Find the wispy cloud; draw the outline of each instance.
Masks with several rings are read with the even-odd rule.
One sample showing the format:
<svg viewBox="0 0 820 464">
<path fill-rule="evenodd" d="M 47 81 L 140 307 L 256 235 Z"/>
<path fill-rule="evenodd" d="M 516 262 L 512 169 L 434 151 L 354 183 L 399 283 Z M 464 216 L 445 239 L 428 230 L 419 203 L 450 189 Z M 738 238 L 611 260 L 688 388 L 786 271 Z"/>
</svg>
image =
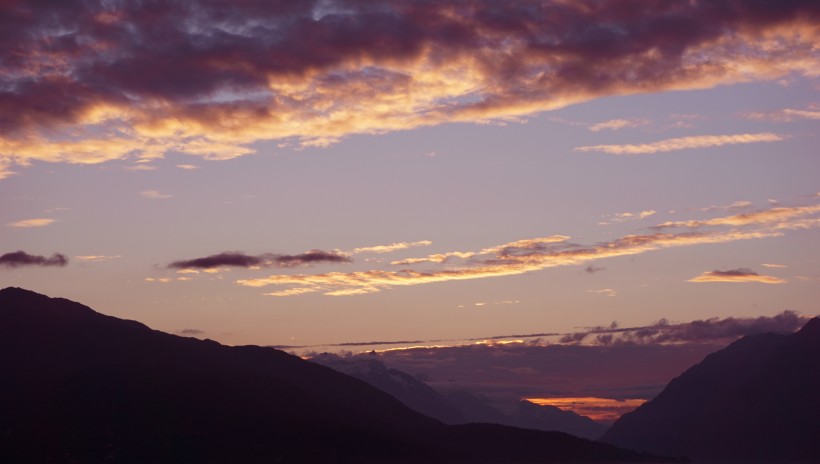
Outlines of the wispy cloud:
<svg viewBox="0 0 820 464">
<path fill-rule="evenodd" d="M 122 258 L 122 255 L 81 255 L 79 256 L 75 256 L 74 258 L 81 261 L 92 262 L 98 262 L 105 261 Z"/>
<path fill-rule="evenodd" d="M 166 5 L 147 16 L 141 3 L 119 3 L 115 12 L 105 0 L 90 0 L 66 9 L 56 3 L 40 5 L 18 2 L 7 8 L 6 15 L 17 19 L 4 26 L 0 104 L 0 178 L 34 161 L 94 164 L 112 160 L 156 159 L 171 151 L 208 159 L 228 159 L 256 152 L 252 145 L 260 140 L 293 140 L 302 145 L 323 146 L 355 133 L 378 133 L 453 122 L 482 122 L 519 117 L 605 96 L 709 87 L 796 74 L 813 75 L 820 64 L 814 51 L 816 32 L 809 20 L 817 15 L 814 2 L 736 3 L 635 1 L 628 13 L 620 2 L 503 2 L 480 0 L 465 8 L 458 2 L 297 2 L 284 7 L 275 3 L 225 4 L 195 0 Z M 674 36 L 675 47 L 657 47 L 670 41 L 670 22 L 688 33 Z M 326 4 L 336 13 L 323 13 Z M 127 25 L 129 34 L 118 34 Z"/>
<path fill-rule="evenodd" d="M 782 221 L 789 221 L 793 219 L 810 215 L 820 212 L 820 205 L 812 205 L 808 206 L 786 207 L 776 207 L 753 212 L 734 215 L 726 217 L 721 217 L 705 220 L 673 221 L 660 224 L 654 228 L 659 230 L 669 228 L 689 228 L 694 229 L 702 227 L 715 226 L 737 226 L 756 225 L 774 223 Z"/>
<path fill-rule="evenodd" d="M 481 308 L 481 307 L 501 305 L 512 305 L 521 303 L 521 300 L 501 300 L 497 301 L 486 301 L 476 302 L 471 306 Z M 458 307 L 463 307 L 462 305 Z"/>
<path fill-rule="evenodd" d="M 398 242 L 387 245 L 381 245 L 356 248 L 349 252 L 353 254 L 366 253 L 375 253 L 379 254 L 388 253 L 413 247 L 432 246 L 432 242 L 428 240 L 421 240 L 423 241 L 407 242 Z"/>
<path fill-rule="evenodd" d="M 198 166 L 191 164 L 179 164 L 175 166 L 177 167 L 177 168 L 185 170 L 194 170 L 199 169 L 199 166 Z"/>
<path fill-rule="evenodd" d="M 772 268 L 786 268 L 787 266 L 788 265 L 780 264 L 765 263 L 761 264 L 763 267 Z"/>
<path fill-rule="evenodd" d="M 604 220 L 598 223 L 600 225 L 607 225 L 613 222 L 619 223 L 629 221 L 645 219 L 645 218 L 653 216 L 657 213 L 655 210 L 645 210 L 639 212 L 633 213 L 629 212 L 619 213 L 613 214 L 615 215 L 604 216 Z"/>
<path fill-rule="evenodd" d="M 756 282 L 770 284 L 779 284 L 786 283 L 786 280 L 768 275 L 761 275 L 747 268 L 741 268 L 724 271 L 717 270 L 702 273 L 701 275 L 694 277 L 687 281 L 694 282 L 700 283 L 705 282 L 718 282 L 741 283 Z"/>
<path fill-rule="evenodd" d="M 258 255 L 250 255 L 240 252 L 225 252 L 200 258 L 175 261 L 166 266 L 171 269 L 190 270 L 202 269 L 209 270 L 224 267 L 262 268 L 267 267 L 294 267 L 304 265 L 323 263 L 348 263 L 352 261 L 349 256 L 335 252 L 328 252 L 320 250 L 311 250 L 304 253 L 293 255 L 266 253 Z"/>
<path fill-rule="evenodd" d="M 152 199 L 165 199 L 172 198 L 172 195 L 162 193 L 156 190 L 147 190 L 142 192 L 139 194 L 145 198 Z"/>
<path fill-rule="evenodd" d="M 452 252 L 433 254 L 420 258 L 409 258 L 400 260 L 392 261 L 390 265 L 408 265 L 424 263 L 444 263 L 448 261 L 452 258 L 469 259 L 477 254 L 474 252 L 460 252 L 456 251 Z"/>
<path fill-rule="evenodd" d="M 158 168 L 157 167 L 153 165 L 143 164 L 135 164 L 137 165 L 133 165 L 124 167 L 124 169 L 131 171 L 154 171 Z"/>
<path fill-rule="evenodd" d="M 332 296 L 359 295 L 378 292 L 391 287 L 404 286 L 515 275 L 561 266 L 584 264 L 606 258 L 634 255 L 667 248 L 712 244 L 781 236 L 788 230 L 820 227 L 820 218 L 808 217 L 820 213 L 820 205 L 795 207 L 780 207 L 756 212 L 701 221 L 685 221 L 678 223 L 665 223 L 655 227 L 654 232 L 637 235 L 629 235 L 610 241 L 587 245 L 571 243 L 569 237 L 560 235 L 520 240 L 482 249 L 476 252 L 460 252 L 469 258 L 459 266 L 446 267 L 446 259 L 426 257 L 414 261 L 440 265 L 437 269 L 425 270 L 403 269 L 398 271 L 375 269 L 361 271 L 312 274 L 279 274 L 266 277 L 238 280 L 237 284 L 250 287 L 285 286 L 289 288 L 266 294 L 276 296 L 284 296 L 317 292 Z M 671 233 L 662 230 L 671 227 L 685 228 L 685 230 Z M 707 225 L 713 226 L 704 231 L 699 228 Z"/>
<path fill-rule="evenodd" d="M 610 297 L 613 297 L 617 296 L 617 292 L 615 289 L 607 288 L 603 288 L 605 289 L 594 290 L 590 290 L 586 291 L 589 293 L 600 294 Z"/>
<path fill-rule="evenodd" d="M 4 254 L 0 257 L 0 266 L 3 266 L 12 268 L 28 266 L 53 266 L 62 267 L 68 265 L 68 259 L 64 254 L 56 253 L 49 257 L 29 254 L 23 251 L 17 251 Z"/>
<path fill-rule="evenodd" d="M 27 228 L 42 227 L 50 225 L 56 222 L 56 219 L 45 218 L 35 218 L 31 219 L 20 220 L 13 222 L 7 224 L 8 227 L 15 228 Z"/>
<path fill-rule="evenodd" d="M 588 127 L 589 131 L 598 132 L 604 130 L 618 130 L 626 128 L 634 128 L 650 124 L 650 121 L 646 119 L 638 118 L 636 119 L 614 119 L 594 124 Z"/>
<path fill-rule="evenodd" d="M 604 145 L 584 146 L 575 148 L 576 151 L 591 152 L 600 152 L 618 155 L 629 155 L 648 154 L 681 150 L 716 147 L 725 145 L 744 144 L 767 142 L 773 142 L 785 140 L 788 136 L 771 133 L 759 133 L 755 134 L 711 135 L 695 136 L 667 139 L 652 143 L 638 144 Z"/>
<path fill-rule="evenodd" d="M 816 120 L 820 119 L 820 110 L 813 107 L 809 109 L 795 109 L 789 108 L 772 111 L 754 112 L 749 112 L 743 113 L 740 115 L 748 119 L 769 121 L 776 122 L 789 122 L 795 120 L 803 119 Z"/>
</svg>

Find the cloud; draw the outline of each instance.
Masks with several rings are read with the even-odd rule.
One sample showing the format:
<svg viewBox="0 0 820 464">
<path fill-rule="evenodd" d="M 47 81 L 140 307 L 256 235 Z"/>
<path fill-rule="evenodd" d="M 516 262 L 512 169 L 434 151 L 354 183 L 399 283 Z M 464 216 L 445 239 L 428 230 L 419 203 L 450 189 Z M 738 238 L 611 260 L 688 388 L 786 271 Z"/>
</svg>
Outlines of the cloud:
<svg viewBox="0 0 820 464">
<path fill-rule="evenodd" d="M 471 258 L 477 254 L 473 252 L 457 252 L 452 252 L 433 254 L 420 258 L 409 258 L 400 260 L 392 261 L 390 265 L 408 265 L 424 263 L 444 263 L 448 261 L 452 258 L 457 258 L 464 259 Z"/>
<path fill-rule="evenodd" d="M 135 164 L 137 165 L 127 166 L 124 169 L 131 171 L 153 171 L 157 169 L 157 167 L 152 165 L 142 164 Z"/>
<path fill-rule="evenodd" d="M 649 227 L 652 232 L 626 236 L 609 241 L 586 245 L 569 242 L 570 236 L 556 235 L 525 239 L 485 248 L 475 252 L 454 252 L 396 261 L 390 264 L 428 263 L 436 267 L 424 270 L 404 269 L 398 271 L 375 269 L 347 272 L 333 272 L 317 274 L 277 274 L 266 277 L 236 280 L 237 285 L 253 287 L 286 286 L 290 288 L 267 293 L 272 296 L 287 296 L 317 292 L 332 296 L 364 295 L 395 287 L 516 275 L 560 266 L 588 264 L 597 260 L 622 256 L 629 256 L 669 248 L 731 242 L 735 241 L 779 237 L 789 230 L 820 228 L 820 218 L 810 216 L 820 214 L 820 204 L 807 206 L 781 207 L 700 221 L 682 221 Z M 467 257 L 460 265 L 448 265 L 447 258 L 453 256 Z M 665 233 L 667 228 L 682 228 L 686 230 Z"/>
<path fill-rule="evenodd" d="M 562 397 L 558 398 L 524 398 L 524 400 L 540 405 L 544 405 L 556 407 L 560 409 L 572 411 L 576 413 L 604 423 L 611 423 L 618 419 L 622 415 L 635 409 L 647 401 L 644 399 L 618 399 L 591 397 Z"/>
<path fill-rule="evenodd" d="M 815 120 L 820 119 L 820 112 L 816 108 L 806 109 L 793 109 L 787 108 L 773 111 L 761 112 L 749 112 L 743 113 L 740 115 L 748 119 L 769 121 L 776 122 L 790 122 L 794 120 L 804 119 Z"/>
<path fill-rule="evenodd" d="M 808 318 L 787 310 L 777 315 L 745 318 L 712 318 L 675 324 L 663 320 L 651 325 L 626 328 L 608 326 L 588 329 L 563 345 L 551 341 L 535 339 L 506 344 L 464 343 L 459 345 L 425 346 L 439 344 L 435 341 L 415 341 L 406 343 L 420 347 L 387 351 L 376 349 L 375 354 L 370 354 L 371 347 L 360 346 L 365 357 L 382 361 L 388 366 L 414 375 L 423 375 L 433 387 L 442 390 L 466 389 L 499 402 L 516 401 L 521 398 L 592 397 L 618 400 L 627 399 L 649 399 L 659 393 L 669 381 L 711 353 L 746 335 L 764 332 L 792 333 L 807 322 Z"/>
<path fill-rule="evenodd" d="M 140 193 L 144 198 L 153 199 L 165 199 L 172 198 L 172 195 L 168 194 L 163 194 L 156 190 L 148 190 Z"/>
<path fill-rule="evenodd" d="M 228 159 L 256 152 L 253 143 L 266 140 L 291 140 L 307 146 L 324 146 L 350 134 L 374 134 L 453 122 L 480 122 L 509 119 L 606 96 L 700 88 L 793 75 L 815 76 L 820 68 L 816 54 L 818 6 L 813 2 L 607 2 L 451 2 L 356 2 L 350 1 L 244 2 L 239 5 L 203 1 L 168 3 L 157 9 L 138 2 L 115 3 L 92 0 L 74 5 L 14 3 L 6 9 L 0 49 L 0 178 L 35 161 L 95 164 L 112 160 L 151 160 L 172 152 L 210 159 Z"/>
<path fill-rule="evenodd" d="M 204 335 L 205 333 L 204 331 L 197 329 L 191 328 L 188 328 L 177 331 L 178 334 L 188 336 L 195 336 Z"/>
<path fill-rule="evenodd" d="M 594 124 L 588 127 L 589 131 L 598 132 L 604 130 L 619 130 L 625 128 L 634 128 L 646 125 L 650 123 L 647 119 L 614 119 Z"/>
<path fill-rule="evenodd" d="M 348 256 L 334 252 L 328 252 L 320 250 L 311 250 L 304 253 L 293 255 L 287 255 L 268 253 L 257 255 L 248 255 L 241 252 L 226 252 L 195 259 L 175 261 L 167 265 L 168 268 L 185 270 L 194 269 L 200 269 L 211 270 L 225 266 L 250 268 L 255 267 L 292 267 L 304 265 L 323 263 L 348 263 L 352 261 Z"/>
<path fill-rule="evenodd" d="M 787 136 L 770 133 L 758 133 L 756 134 L 743 134 L 708 136 L 695 136 L 667 139 L 652 143 L 642 144 L 607 145 L 584 146 L 575 148 L 576 151 L 591 152 L 600 152 L 619 155 L 626 155 L 647 154 L 699 148 L 706 148 L 727 145 L 783 141 Z"/>
<path fill-rule="evenodd" d="M 724 271 L 717 270 L 703 273 L 688 280 L 690 282 L 695 282 L 699 283 L 706 282 L 720 282 L 743 283 L 754 282 L 772 284 L 781 284 L 787 282 L 783 279 L 765 275 L 761 275 L 747 268 L 736 269 Z"/>
<path fill-rule="evenodd" d="M 23 251 L 17 251 L 4 254 L 0 257 L 0 266 L 4 266 L 12 268 L 26 266 L 53 266 L 62 267 L 68 265 L 68 259 L 65 255 L 58 253 L 54 253 L 51 257 L 47 257 L 38 255 L 31 255 Z"/>
<path fill-rule="evenodd" d="M 104 255 L 83 255 L 79 256 L 75 256 L 74 258 L 81 261 L 92 262 L 98 262 L 105 261 L 122 258 L 122 255 L 112 255 L 108 256 Z"/>
<path fill-rule="evenodd" d="M 786 207 L 776 207 L 753 212 L 734 215 L 726 217 L 720 217 L 707 220 L 698 220 L 666 222 L 654 227 L 655 229 L 660 230 L 670 228 L 686 228 L 695 229 L 703 227 L 720 226 L 743 226 L 768 224 L 781 222 L 785 223 L 793 219 L 800 217 L 814 214 L 820 212 L 820 205 L 810 205 L 808 206 Z"/>
<path fill-rule="evenodd" d="M 788 265 L 780 264 L 776 264 L 764 263 L 760 265 L 764 266 L 762 267 L 775 268 L 786 268 L 787 266 Z"/>
<path fill-rule="evenodd" d="M 664 319 L 654 324 L 648 326 L 624 328 L 612 327 L 596 327 L 588 330 L 565 335 L 560 339 L 561 343 L 580 343 L 594 345 L 608 345 L 627 344 L 652 345 L 670 343 L 728 343 L 744 335 L 766 332 L 791 333 L 803 326 L 810 319 L 793 311 L 786 310 L 774 316 L 763 316 L 755 318 L 713 318 L 683 323 L 673 324 Z"/>
<path fill-rule="evenodd" d="M 607 220 L 599 222 L 598 225 L 607 225 L 611 222 L 617 222 L 617 223 L 644 219 L 651 216 L 655 215 L 657 212 L 654 210 L 645 210 L 635 213 L 626 212 L 622 213 L 617 213 L 613 215 L 609 216 L 604 216 Z"/>
<path fill-rule="evenodd" d="M 379 254 L 388 253 L 413 247 L 429 246 L 433 243 L 428 240 L 421 240 L 423 241 L 409 242 L 398 242 L 387 245 L 382 245 L 366 247 L 356 248 L 351 251 L 352 254 L 365 253 L 377 253 Z"/>
<path fill-rule="evenodd" d="M 42 227 L 47 226 L 57 221 L 55 219 L 45 218 L 32 218 L 34 219 L 29 219 L 12 222 L 7 224 L 8 227 L 15 228 L 25 228 Z"/>
<path fill-rule="evenodd" d="M 501 301 L 478 302 L 473 303 L 473 307 L 495 306 L 496 305 L 509 305 L 518 304 L 522 301 L 518 300 L 499 300 Z"/>
<path fill-rule="evenodd" d="M 603 288 L 605 289 L 593 290 L 588 290 L 587 293 L 602 294 L 609 297 L 613 297 L 617 296 L 617 291 L 613 289 L 609 288 Z"/>
</svg>

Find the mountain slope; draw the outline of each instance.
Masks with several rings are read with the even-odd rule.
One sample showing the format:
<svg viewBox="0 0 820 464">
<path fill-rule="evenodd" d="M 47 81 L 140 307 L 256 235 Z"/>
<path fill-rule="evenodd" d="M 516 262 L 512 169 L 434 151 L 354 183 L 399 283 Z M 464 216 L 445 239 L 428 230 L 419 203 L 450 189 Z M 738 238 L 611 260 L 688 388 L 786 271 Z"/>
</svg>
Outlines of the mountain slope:
<svg viewBox="0 0 820 464">
<path fill-rule="evenodd" d="M 603 437 L 602 441 L 626 447 L 671 455 L 683 455 L 697 459 L 795 460 L 811 462 L 820 462 L 820 330 L 820 319 L 814 318 L 795 334 L 785 335 L 770 333 L 748 336 L 713 354 L 672 381 L 659 396 L 618 420 Z"/>
<path fill-rule="evenodd" d="M 404 372 L 390 368 L 380 361 L 375 359 L 364 359 L 360 357 L 350 358 L 344 358 L 332 354 L 324 353 L 311 359 L 311 361 L 331 368 L 335 370 L 359 379 L 391 395 L 413 410 L 447 424 L 454 424 L 467 423 L 462 414 L 441 395 L 425 383 Z"/>
<path fill-rule="evenodd" d="M 388 367 L 378 359 L 370 359 L 367 355 L 345 358 L 333 354 L 323 353 L 310 360 L 364 381 L 394 397 L 410 408 L 427 416 L 437 419 L 446 424 L 489 423 L 546 431 L 558 431 L 589 439 L 598 439 L 608 427 L 583 416 L 551 406 L 541 406 L 523 400 L 512 406 L 512 414 L 506 414 L 490 404 L 486 399 L 464 390 L 459 390 L 445 394 L 440 393 L 422 381 L 404 372 Z"/>
<path fill-rule="evenodd" d="M 517 405 L 515 410 L 507 419 L 506 424 L 539 430 L 559 430 L 581 438 L 597 439 L 607 430 L 607 426 L 596 422 L 588 417 L 580 415 L 572 411 L 566 411 L 553 406 L 535 404 L 522 399 Z"/>
<path fill-rule="evenodd" d="M 160 463 L 273 462 L 518 462 L 646 460 L 650 457 L 556 433 L 531 432 L 505 427 L 450 427 L 410 410 L 390 396 L 358 380 L 270 348 L 222 346 L 215 342 L 179 337 L 155 331 L 139 323 L 101 315 L 80 304 L 9 287 L 0 293 L 0 462 L 156 462 Z"/>
</svg>

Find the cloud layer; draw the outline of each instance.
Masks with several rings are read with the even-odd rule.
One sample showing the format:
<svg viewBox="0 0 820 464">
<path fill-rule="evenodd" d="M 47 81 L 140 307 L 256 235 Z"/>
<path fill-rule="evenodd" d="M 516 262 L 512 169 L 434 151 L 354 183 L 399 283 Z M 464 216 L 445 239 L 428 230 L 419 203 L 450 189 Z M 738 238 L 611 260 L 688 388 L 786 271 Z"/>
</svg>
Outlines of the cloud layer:
<svg viewBox="0 0 820 464">
<path fill-rule="evenodd" d="M 590 329 L 566 344 L 554 344 L 538 339 L 515 343 L 475 344 L 384 351 L 359 355 L 371 358 L 375 356 L 389 366 L 414 375 L 423 375 L 435 387 L 444 390 L 465 388 L 500 402 L 529 398 L 590 397 L 613 399 L 648 399 L 659 393 L 670 380 L 708 355 L 744 335 L 767 332 L 791 333 L 803 326 L 809 318 L 786 311 L 778 315 L 753 318 L 715 318 L 675 324 L 664 321 L 644 327 L 619 328 L 610 326 Z M 619 340 L 608 340 L 607 335 Z"/>
<path fill-rule="evenodd" d="M 387 288 L 460 280 L 467 280 L 520 274 L 560 266 L 586 264 L 605 258 L 635 255 L 661 249 L 776 237 L 783 235 L 785 231 L 820 227 L 820 204 L 806 206 L 780 207 L 704 220 L 666 222 L 653 227 L 646 233 L 626 236 L 605 242 L 584 245 L 569 242 L 570 237 L 559 235 L 520 240 L 471 252 L 449 252 L 395 261 L 390 264 L 401 265 L 425 264 L 436 267 L 422 270 L 410 269 L 393 270 L 375 269 L 347 272 L 333 272 L 317 274 L 276 274 L 265 277 L 237 280 L 238 285 L 254 287 L 286 286 L 290 288 L 267 293 L 273 296 L 288 296 L 319 292 L 333 296 L 356 295 L 378 292 Z M 607 290 L 606 294 L 615 295 L 614 290 Z M 451 263 L 456 258 L 460 263 Z"/>
<path fill-rule="evenodd" d="M 10 267 L 13 268 L 27 266 L 54 266 L 61 267 L 68 265 L 68 258 L 64 255 L 59 253 L 55 253 L 50 257 L 29 254 L 23 251 L 17 251 L 4 254 L 0 257 L 0 266 Z"/>
<path fill-rule="evenodd" d="M 82 2 L 14 3 L 4 8 L 0 38 L 0 176 L 35 160 L 91 164 L 116 159 L 150 160 L 174 151 L 210 159 L 227 159 L 255 152 L 254 141 L 292 138 L 305 145 L 324 145 L 349 134 L 385 132 L 441 123 L 511 117 L 552 109 L 602 96 L 692 88 L 778 77 L 791 73 L 816 75 L 820 69 L 815 51 L 820 5 L 812 1 L 748 2 L 737 0 L 719 2 L 595 1 L 391 1 L 379 2 L 306 0 L 287 2 L 253 0 L 231 5 L 205 0 L 156 4 L 94 0 Z"/>
</svg>

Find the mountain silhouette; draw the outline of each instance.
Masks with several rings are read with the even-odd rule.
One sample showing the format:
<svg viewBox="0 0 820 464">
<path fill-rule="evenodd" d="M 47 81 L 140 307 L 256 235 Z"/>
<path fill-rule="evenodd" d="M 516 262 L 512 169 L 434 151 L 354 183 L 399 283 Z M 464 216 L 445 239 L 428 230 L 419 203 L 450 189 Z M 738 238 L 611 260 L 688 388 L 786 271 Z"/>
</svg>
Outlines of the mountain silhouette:
<svg viewBox="0 0 820 464">
<path fill-rule="evenodd" d="M 769 461 L 820 462 L 820 319 L 814 317 L 800 331 L 788 335 L 767 333 L 743 337 L 722 350 L 712 354 L 672 381 L 657 397 L 619 419 L 601 439 L 605 442 L 644 451 L 709 460 L 760 460 Z"/>
<path fill-rule="evenodd" d="M 506 414 L 491 404 L 487 399 L 466 390 L 451 391 L 444 394 L 437 391 L 421 380 L 409 374 L 387 366 L 379 359 L 372 359 L 367 355 L 347 357 L 324 353 L 310 359 L 311 361 L 330 367 L 338 371 L 362 380 L 394 397 L 410 408 L 427 416 L 437 419 L 446 424 L 491 423 L 545 431 L 558 431 L 589 439 L 598 439 L 608 427 L 589 418 L 548 405 L 541 406 L 524 400 L 510 405 L 511 413 Z"/>
<path fill-rule="evenodd" d="M 584 438 L 596 439 L 601 437 L 608 427 L 595 421 L 588 417 L 580 415 L 572 411 L 568 411 L 549 405 L 539 405 L 522 399 L 516 406 L 515 410 L 508 417 L 506 424 L 526 428 L 549 431 L 561 431 Z"/>
<path fill-rule="evenodd" d="M 16 288 L 0 289 L 0 462 L 29 463 L 63 462 L 176 463 L 349 462 L 353 463 L 542 462 L 649 462 L 658 458 L 554 432 L 540 432 L 487 424 L 448 426 L 411 410 L 387 394 L 359 380 L 274 349 L 251 346 L 229 347 L 211 341 L 180 337 L 153 330 L 140 323 L 102 315 L 81 304 Z"/>
<path fill-rule="evenodd" d="M 429 385 L 407 373 L 388 367 L 382 362 L 378 360 L 359 357 L 345 358 L 334 354 L 324 353 L 310 359 L 311 361 L 331 368 L 335 370 L 359 379 L 391 395 L 408 407 L 420 413 L 438 420 L 446 424 L 460 424 L 469 422 L 459 410 Z"/>
</svg>

